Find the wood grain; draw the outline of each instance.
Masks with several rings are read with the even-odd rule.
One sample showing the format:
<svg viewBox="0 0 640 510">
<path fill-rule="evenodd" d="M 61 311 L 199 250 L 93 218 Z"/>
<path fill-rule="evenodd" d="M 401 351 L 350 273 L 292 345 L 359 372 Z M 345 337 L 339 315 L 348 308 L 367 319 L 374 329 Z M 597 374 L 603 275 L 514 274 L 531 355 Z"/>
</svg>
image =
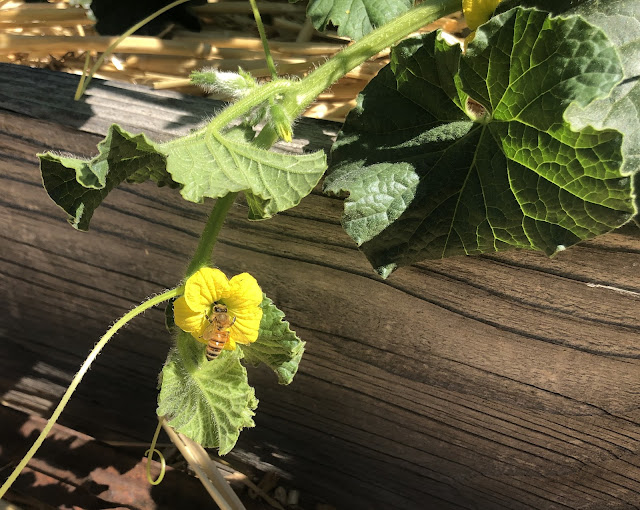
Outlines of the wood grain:
<svg viewBox="0 0 640 510">
<path fill-rule="evenodd" d="M 348 509 L 640 509 L 640 230 L 632 225 L 549 258 L 537 253 L 523 252 L 425 262 L 398 271 L 383 282 L 340 228 L 341 200 L 313 193 L 296 208 L 265 222 L 246 221 L 247 207 L 240 201 L 233 206 L 215 254 L 216 264 L 229 274 L 250 270 L 308 345 L 294 384 L 281 388 L 267 370 L 249 370 L 260 402 L 255 429 L 246 430 L 229 458 L 281 473 L 288 487 L 302 489 L 304 509 L 318 499 Z M 42 190 L 35 153 L 50 149 L 90 156 L 108 125 L 115 121 L 157 139 L 186 132 L 220 105 L 209 100 L 95 80 L 84 103 L 72 102 L 76 77 L 3 65 L 0 69 L 0 222 L 0 270 L 5 311 L 0 324 L 0 393 L 4 405 L 47 416 L 83 358 L 111 322 L 146 297 L 179 281 L 211 205 L 188 204 L 174 191 L 149 185 L 125 186 L 111 194 L 95 215 L 89 233 L 75 232 Z M 164 333 L 162 310 L 151 310 L 118 335 L 99 358 L 64 413 L 61 423 L 100 439 L 150 440 L 155 424 L 156 378 L 172 340 Z M 294 151 L 328 147 L 339 126 L 301 120 Z"/>
</svg>

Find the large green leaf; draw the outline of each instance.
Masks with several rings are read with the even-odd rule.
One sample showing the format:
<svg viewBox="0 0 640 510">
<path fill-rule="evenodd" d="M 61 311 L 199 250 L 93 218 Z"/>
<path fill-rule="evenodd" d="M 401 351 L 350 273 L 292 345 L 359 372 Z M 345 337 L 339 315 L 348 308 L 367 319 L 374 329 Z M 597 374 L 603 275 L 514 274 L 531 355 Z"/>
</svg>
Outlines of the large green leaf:
<svg viewBox="0 0 640 510">
<path fill-rule="evenodd" d="M 199 343 L 188 333 L 180 332 L 177 337 L 177 346 L 170 353 L 161 375 L 161 386 L 157 412 L 159 416 L 165 416 L 172 427 L 205 447 L 218 447 L 221 455 L 228 453 L 236 443 L 241 429 L 255 426 L 252 417 L 258 404 L 253 388 L 248 385 L 246 371 L 240 362 L 242 354 L 240 350 L 222 352 L 216 360 L 206 361 L 204 344 Z"/>
<path fill-rule="evenodd" d="M 603 32 L 578 17 L 550 18 L 542 11 L 517 9 L 500 14 L 479 29 L 465 56 L 461 56 L 458 47 L 449 47 L 434 34 L 403 42 L 392 52 L 392 62 L 365 88 L 333 149 L 334 170 L 326 180 L 326 190 L 333 192 L 349 191 L 343 224 L 381 274 L 386 275 L 396 267 L 423 259 L 523 248 L 542 250 L 549 255 L 625 223 L 634 213 L 631 182 L 622 169 L 621 135 L 617 130 L 584 126 L 576 132 L 563 115 L 571 103 L 583 107 L 600 98 L 605 98 L 623 76 L 618 53 Z"/>
<path fill-rule="evenodd" d="M 622 172 L 628 174 L 640 171 L 640 3 L 636 0 L 611 0 L 603 1 L 581 0 L 510 0 L 500 4 L 496 12 L 505 11 L 518 5 L 525 7 L 534 7 L 551 12 L 555 15 L 579 15 L 602 30 L 616 47 L 621 58 L 624 74 L 623 81 L 617 85 L 607 97 L 594 101 L 583 108 L 575 104 L 570 105 L 565 114 L 565 118 L 571 122 L 573 129 L 580 129 L 586 125 L 590 125 L 599 129 L 608 128 L 616 129 L 624 134 L 622 149 L 624 159 Z"/>
<path fill-rule="evenodd" d="M 585 2 L 569 12 L 578 14 L 604 31 L 617 49 L 622 61 L 625 79 L 607 97 L 593 102 L 587 106 L 570 105 L 566 113 L 566 118 L 571 122 L 574 129 L 580 129 L 584 126 L 590 125 L 598 129 L 613 128 L 624 134 L 622 149 L 624 160 L 622 170 L 624 174 L 634 173 L 640 171 L 640 3 L 636 0 L 617 0 L 605 2 Z"/>
<path fill-rule="evenodd" d="M 87 230 L 94 211 L 113 188 L 119 185 L 122 181 L 139 182 L 150 179 L 155 181 L 160 186 L 167 184 L 174 188 L 178 186 L 165 171 L 165 157 L 157 152 L 152 142 L 144 135 L 133 136 L 116 125 L 112 125 L 109 129 L 106 138 L 98 144 L 99 154 L 91 160 L 85 160 L 57 155 L 51 153 L 39 154 L 42 177 L 45 189 L 55 203 L 68 213 L 70 223 L 79 230 Z"/>
<path fill-rule="evenodd" d="M 302 155 L 285 154 L 268 151 L 214 131 L 205 129 L 177 141 L 171 142 L 161 148 L 167 156 L 167 169 L 175 181 L 183 185 L 181 193 L 186 200 L 200 203 L 205 197 L 216 198 L 224 196 L 230 192 L 244 191 L 249 205 L 251 219 L 265 219 L 278 212 L 295 206 L 312 190 L 326 170 L 326 156 L 323 151 Z"/>
<path fill-rule="evenodd" d="M 248 345 L 239 345 L 246 361 L 256 366 L 263 362 L 276 373 L 280 384 L 290 384 L 297 372 L 299 363 L 304 352 L 305 342 L 301 341 L 290 328 L 288 322 L 283 320 L 285 314 L 278 309 L 268 297 L 264 296 L 261 305 L 263 312 L 259 334 L 257 341 Z"/>
<path fill-rule="evenodd" d="M 409 10 L 414 4 L 414 0 L 310 0 L 307 9 L 307 14 L 317 30 L 324 30 L 329 23 L 338 27 L 338 35 L 358 39 L 380 26 Z"/>
</svg>

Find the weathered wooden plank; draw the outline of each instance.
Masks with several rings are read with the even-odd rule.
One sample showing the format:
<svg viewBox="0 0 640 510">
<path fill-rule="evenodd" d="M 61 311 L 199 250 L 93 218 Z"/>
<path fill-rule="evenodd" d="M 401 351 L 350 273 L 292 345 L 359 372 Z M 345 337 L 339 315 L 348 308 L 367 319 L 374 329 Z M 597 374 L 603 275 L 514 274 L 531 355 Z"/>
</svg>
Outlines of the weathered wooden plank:
<svg viewBox="0 0 640 510">
<path fill-rule="evenodd" d="M 623 509 L 640 507 L 640 368 L 638 338 L 640 327 L 640 232 L 634 225 L 564 252 L 552 260 L 531 251 L 425 262 L 398 271 L 382 282 L 339 226 L 341 200 L 313 193 L 296 208 L 266 222 L 248 223 L 244 204 L 235 203 L 221 236 L 215 262 L 229 274 L 251 270 L 309 345 L 299 374 L 292 387 L 279 387 L 267 370 L 250 370 L 260 402 L 255 429 L 245 431 L 231 458 L 278 470 L 293 487 L 343 508 L 392 508 Z M 5 194 L 0 198 L 2 299 L 8 309 L 0 324 L 0 391 L 4 404 L 46 415 L 90 347 L 113 319 L 148 295 L 173 285 L 181 276 L 210 207 L 185 203 L 175 191 L 147 185 L 121 187 L 96 213 L 89 234 L 75 232 L 41 189 L 34 153 L 51 148 L 90 155 L 109 121 L 122 121 L 133 131 L 144 129 L 157 139 L 175 131 L 182 116 L 191 124 L 212 102 L 190 97 L 182 107 L 177 94 L 156 94 L 143 88 L 98 82 L 83 106 L 69 101 L 75 77 L 4 66 L 0 67 L 0 177 Z M 162 325 L 162 311 L 154 309 L 128 326 L 101 355 L 62 418 L 62 423 L 103 439 L 149 439 L 155 425 L 155 379 L 170 343 Z M 314 142 L 297 141 L 297 148 L 326 146 L 336 126 L 301 122 L 301 131 Z M 47 89 L 53 114 L 38 94 Z M 143 105 L 154 105 L 142 119 Z"/>
</svg>

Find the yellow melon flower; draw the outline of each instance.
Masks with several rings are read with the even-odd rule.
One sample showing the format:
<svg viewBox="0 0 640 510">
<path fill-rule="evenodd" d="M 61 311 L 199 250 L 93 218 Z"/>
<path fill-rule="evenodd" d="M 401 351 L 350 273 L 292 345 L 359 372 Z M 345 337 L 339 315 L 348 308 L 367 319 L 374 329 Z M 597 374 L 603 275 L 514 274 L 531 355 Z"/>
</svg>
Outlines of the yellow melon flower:
<svg viewBox="0 0 640 510">
<path fill-rule="evenodd" d="M 491 15 L 501 0 L 463 0 L 462 4 L 464 16 L 467 24 L 470 30 L 474 31 L 481 25 L 490 19 Z"/>
<path fill-rule="evenodd" d="M 218 269 L 204 267 L 195 273 L 186 280 L 184 295 L 174 302 L 174 319 L 176 325 L 202 343 L 207 343 L 202 337 L 205 330 L 210 323 L 208 319 L 211 315 L 214 304 L 222 304 L 227 307 L 230 318 L 234 321 L 229 330 L 229 341 L 225 344 L 224 349 L 229 350 L 235 350 L 236 343 L 247 344 L 257 341 L 263 311 L 260 307 L 263 296 L 262 291 L 254 277 L 247 273 L 237 275 L 228 280 L 224 273 Z"/>
<path fill-rule="evenodd" d="M 475 35 L 475 30 L 481 25 L 488 21 L 501 0 L 463 0 L 462 4 L 465 21 L 472 32 L 465 40 L 466 44 L 470 43 L 473 39 Z"/>
</svg>

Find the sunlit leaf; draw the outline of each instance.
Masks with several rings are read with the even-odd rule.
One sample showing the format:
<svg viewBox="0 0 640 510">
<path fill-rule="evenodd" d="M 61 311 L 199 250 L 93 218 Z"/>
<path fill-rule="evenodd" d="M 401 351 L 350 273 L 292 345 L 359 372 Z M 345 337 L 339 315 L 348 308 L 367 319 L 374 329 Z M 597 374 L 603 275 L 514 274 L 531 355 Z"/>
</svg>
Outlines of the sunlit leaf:
<svg viewBox="0 0 640 510">
<path fill-rule="evenodd" d="M 599 98 L 606 98 L 624 74 L 615 48 L 602 31 L 576 17 L 550 19 L 543 11 L 514 9 L 493 18 L 480 28 L 464 57 L 457 47 L 449 47 L 434 34 L 403 42 L 393 51 L 392 62 L 364 89 L 331 154 L 335 167 L 325 184 L 329 192 L 349 191 L 343 224 L 381 274 L 387 275 L 393 268 L 423 259 L 524 248 L 537 249 L 550 254 L 624 224 L 634 213 L 631 180 L 623 168 L 622 137 L 619 131 L 584 126 L 576 132 L 565 118 L 565 110 L 572 104 L 583 108 Z"/>
<path fill-rule="evenodd" d="M 284 320 L 284 313 L 278 309 L 268 297 L 264 296 L 262 304 L 263 314 L 258 340 L 254 343 L 238 346 L 243 350 L 245 360 L 254 365 L 264 363 L 275 372 L 281 384 L 290 384 L 296 374 L 304 349 L 305 342 L 301 341 L 290 328 L 288 322 Z"/>
<path fill-rule="evenodd" d="M 157 411 L 159 416 L 165 416 L 172 427 L 205 447 L 218 447 L 221 455 L 228 453 L 236 443 L 240 432 L 244 427 L 254 427 L 253 416 L 258 403 L 252 387 L 248 385 L 246 371 L 240 362 L 242 351 L 223 351 L 216 360 L 208 361 L 205 356 L 205 346 L 195 340 L 188 333 L 180 332 L 177 337 L 177 347 L 170 353 L 161 375 L 161 386 Z"/>
</svg>

